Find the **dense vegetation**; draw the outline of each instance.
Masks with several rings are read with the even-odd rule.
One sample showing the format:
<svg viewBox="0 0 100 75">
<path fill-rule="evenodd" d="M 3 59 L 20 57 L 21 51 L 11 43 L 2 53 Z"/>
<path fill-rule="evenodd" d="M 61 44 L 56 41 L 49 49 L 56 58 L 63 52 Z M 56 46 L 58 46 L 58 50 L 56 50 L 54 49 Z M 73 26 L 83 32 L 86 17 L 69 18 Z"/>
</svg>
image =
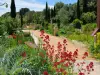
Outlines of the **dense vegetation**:
<svg viewBox="0 0 100 75">
<path fill-rule="evenodd" d="M 62 2 L 58 2 L 53 6 L 55 7 L 51 8 L 48 6 L 48 2 L 46 2 L 46 6 L 44 10 L 39 12 L 33 11 L 35 10 L 32 11 L 28 8 L 21 8 L 17 13 L 16 10 L 15 1 L 13 0 L 11 0 L 11 12 L 8 12 L 0 17 L 0 75 L 19 75 L 23 74 L 28 75 L 39 75 L 45 73 L 44 75 L 48 75 L 48 73 L 52 75 L 61 74 L 67 75 L 63 73 L 65 73 L 65 71 L 66 70 L 62 71 L 62 65 L 60 64 L 66 65 L 62 62 L 66 62 L 64 61 L 63 61 L 58 64 L 57 62 L 56 64 L 59 68 L 58 71 L 61 70 L 62 72 L 56 72 L 56 70 L 55 66 L 52 66 L 56 63 L 51 62 L 51 56 L 48 55 L 44 48 L 42 48 L 39 50 L 30 48 L 26 45 L 25 44 L 26 41 L 33 41 L 31 37 L 27 34 L 25 34 L 20 30 L 24 29 L 28 29 L 43 30 L 46 32 L 55 36 L 63 36 L 71 40 L 74 40 L 82 42 L 88 46 L 91 54 L 94 57 L 98 59 L 100 59 L 100 33 L 97 33 L 97 42 L 94 42 L 94 37 L 92 36 L 91 35 L 97 25 L 96 23 L 97 13 L 96 8 L 97 10 L 97 5 L 96 0 L 77 0 L 77 3 L 71 4 L 65 4 Z M 75 62 L 73 61 L 77 59 L 73 57 L 72 56 L 73 60 L 70 59 L 68 60 L 74 63 L 69 64 L 71 65 L 66 64 L 67 68 L 68 74 L 69 75 L 74 75 L 79 73 L 73 73 L 72 68 L 73 70 L 73 65 Z M 78 50 L 75 51 L 75 55 L 77 58 L 77 52 Z M 45 40 L 48 42 L 50 41 L 47 41 L 49 36 L 46 36 L 47 39 Z M 66 40 L 63 41 L 65 47 L 66 41 Z M 85 53 L 85 57 L 89 56 L 87 55 L 89 54 Z M 72 52 L 68 52 L 69 56 L 71 53 Z M 61 59 L 64 58 L 63 55 Z M 58 60 L 56 60 L 56 62 L 60 61 Z M 63 67 L 65 70 L 66 67 Z M 91 67 L 91 71 L 93 70 Z M 46 44 L 48 46 L 47 42 Z M 61 45 L 59 42 L 58 45 L 60 44 Z"/>
</svg>

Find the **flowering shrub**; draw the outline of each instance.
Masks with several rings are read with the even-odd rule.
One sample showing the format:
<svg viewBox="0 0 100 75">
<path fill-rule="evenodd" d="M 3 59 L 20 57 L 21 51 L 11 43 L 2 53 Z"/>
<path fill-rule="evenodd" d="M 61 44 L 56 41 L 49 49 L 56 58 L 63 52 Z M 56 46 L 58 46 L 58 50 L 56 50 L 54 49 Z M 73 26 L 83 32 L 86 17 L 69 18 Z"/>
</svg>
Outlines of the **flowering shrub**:
<svg viewBox="0 0 100 75">
<path fill-rule="evenodd" d="M 61 74 L 64 75 L 74 75 L 75 74 L 74 69 L 75 66 L 78 67 L 78 73 L 76 74 L 80 75 L 84 75 L 87 74 L 85 73 L 90 74 L 91 71 L 94 71 L 93 67 L 93 65 L 94 67 L 93 62 L 90 62 L 86 67 L 85 58 L 88 57 L 88 52 L 86 52 L 84 53 L 82 58 L 83 60 L 84 61 L 76 64 L 76 61 L 78 57 L 78 49 L 77 49 L 73 52 L 66 50 L 67 48 L 66 49 L 67 41 L 68 40 L 64 39 L 62 44 L 59 42 L 58 41 L 57 48 L 54 47 L 54 45 L 50 45 L 50 39 L 49 35 L 45 35 L 43 30 L 42 29 L 40 36 L 42 38 L 43 42 L 43 49 L 45 50 L 48 57 L 47 56 L 48 60 L 48 61 L 53 62 L 51 64 L 54 71 L 54 75 L 56 74 L 57 75 Z M 44 75 L 48 75 L 50 74 L 46 71 L 44 71 L 43 73 Z"/>
</svg>

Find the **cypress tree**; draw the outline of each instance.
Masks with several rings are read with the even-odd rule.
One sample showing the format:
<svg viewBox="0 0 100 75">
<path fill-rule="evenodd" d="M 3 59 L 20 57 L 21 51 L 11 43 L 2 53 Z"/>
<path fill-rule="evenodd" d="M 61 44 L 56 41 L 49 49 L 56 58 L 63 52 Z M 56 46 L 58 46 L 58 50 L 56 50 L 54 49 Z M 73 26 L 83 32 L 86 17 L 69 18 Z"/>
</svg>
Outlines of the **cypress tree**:
<svg viewBox="0 0 100 75">
<path fill-rule="evenodd" d="M 77 2 L 77 18 L 80 19 L 80 4 L 79 0 Z"/>
<path fill-rule="evenodd" d="M 45 20 L 48 21 L 48 3 L 46 1 L 46 7 L 45 16 Z"/>
<path fill-rule="evenodd" d="M 53 16 L 54 12 L 54 11 L 51 7 L 51 18 L 53 18 L 54 14 Z"/>
<path fill-rule="evenodd" d="M 56 15 L 56 10 L 54 5 L 54 18 Z"/>
<path fill-rule="evenodd" d="M 11 17 L 14 18 L 16 17 L 16 12 L 15 1 L 13 0 L 11 0 Z"/>
<path fill-rule="evenodd" d="M 48 13 L 47 18 L 48 16 L 48 22 L 50 22 L 50 16 L 51 16 L 50 12 L 50 8 L 48 8 L 48 12 L 46 13 Z"/>
<path fill-rule="evenodd" d="M 83 12 L 86 12 L 84 13 L 88 12 L 88 5 L 87 7 L 88 0 L 83 0 Z"/>
</svg>

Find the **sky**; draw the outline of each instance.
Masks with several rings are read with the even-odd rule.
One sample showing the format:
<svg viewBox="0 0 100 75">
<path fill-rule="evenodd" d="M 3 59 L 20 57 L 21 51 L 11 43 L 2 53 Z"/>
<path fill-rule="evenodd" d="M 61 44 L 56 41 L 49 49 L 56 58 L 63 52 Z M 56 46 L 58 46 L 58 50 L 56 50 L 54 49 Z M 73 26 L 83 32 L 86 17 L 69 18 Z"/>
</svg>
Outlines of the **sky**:
<svg viewBox="0 0 100 75">
<path fill-rule="evenodd" d="M 60 1 L 66 4 L 78 2 L 76 1 L 78 0 L 15 0 L 16 9 L 17 13 L 21 8 L 29 8 L 30 10 L 41 11 L 45 8 L 46 1 L 48 2 L 48 6 L 52 8 L 54 5 L 56 3 Z M 8 12 L 10 12 L 10 8 L 11 0 L 0 0 L 0 5 L 5 2 L 8 4 L 8 8 L 7 8 L 4 6 L 0 6 L 0 16 L 5 13 Z"/>
</svg>

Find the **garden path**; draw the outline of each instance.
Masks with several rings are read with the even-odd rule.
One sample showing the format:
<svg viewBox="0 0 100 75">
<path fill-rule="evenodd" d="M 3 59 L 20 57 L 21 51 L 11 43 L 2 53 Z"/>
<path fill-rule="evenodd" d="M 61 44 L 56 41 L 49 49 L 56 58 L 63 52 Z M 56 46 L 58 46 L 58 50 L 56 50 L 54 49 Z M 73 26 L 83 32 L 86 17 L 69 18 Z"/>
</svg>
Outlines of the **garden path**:
<svg viewBox="0 0 100 75">
<path fill-rule="evenodd" d="M 52 36 L 53 35 L 47 34 L 48 35 L 50 36 L 50 44 L 53 45 L 56 47 L 58 42 L 61 42 L 62 43 L 63 39 L 67 39 L 67 43 L 68 45 L 67 45 L 67 50 L 74 52 L 77 49 L 79 50 L 79 53 L 78 52 L 79 56 L 77 60 L 77 62 L 83 61 L 81 60 L 84 53 L 84 52 L 88 51 L 88 48 L 86 46 L 82 46 L 81 44 L 76 44 L 76 43 L 74 43 L 66 38 L 63 37 Z M 90 61 L 93 61 L 94 62 L 94 69 L 95 69 L 90 75 L 100 75 L 100 62 L 99 61 L 97 61 L 89 55 L 89 57 L 88 58 L 86 58 L 86 63 L 90 62 Z M 39 30 L 24 30 L 24 32 L 33 32 L 35 36 L 40 37 L 40 31 Z M 45 33 L 46 34 L 46 33 Z M 75 69 L 76 70 L 76 69 Z"/>
<path fill-rule="evenodd" d="M 82 46 L 82 44 L 78 44 L 77 42 L 77 44 L 72 42 L 73 41 L 71 41 L 64 37 L 60 37 L 54 36 L 50 34 L 45 33 L 45 34 L 50 36 L 50 44 L 55 46 L 56 47 L 57 47 L 57 43 L 60 42 L 62 43 L 64 38 L 65 39 L 67 40 L 67 45 L 68 43 L 67 48 L 67 50 L 70 51 L 74 52 L 77 48 L 79 51 L 78 55 L 79 54 L 78 60 L 79 59 L 81 59 L 84 53 L 84 52 L 88 51 L 88 48 L 86 46 Z M 25 32 L 33 32 L 35 36 L 37 36 L 39 39 L 40 35 L 40 31 L 38 30 L 22 30 Z M 93 59 L 89 54 L 89 56 L 90 57 L 86 58 L 90 60 Z"/>
</svg>

